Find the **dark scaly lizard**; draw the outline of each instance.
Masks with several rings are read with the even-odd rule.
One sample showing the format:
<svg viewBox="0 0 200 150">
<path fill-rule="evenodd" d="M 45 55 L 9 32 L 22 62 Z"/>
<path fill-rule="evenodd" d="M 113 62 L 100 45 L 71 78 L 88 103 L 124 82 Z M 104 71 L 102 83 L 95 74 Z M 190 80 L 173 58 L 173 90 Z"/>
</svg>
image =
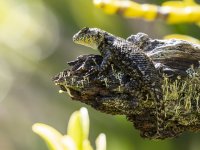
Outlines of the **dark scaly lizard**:
<svg viewBox="0 0 200 150">
<path fill-rule="evenodd" d="M 117 37 L 107 32 L 97 28 L 89 28 L 85 27 L 73 36 L 73 41 L 78 44 L 79 44 L 99 50 L 103 58 L 101 65 L 97 67 L 98 71 L 103 72 L 107 66 L 109 66 L 111 62 L 116 65 L 127 74 L 131 76 L 132 79 L 141 80 L 141 83 L 144 89 L 148 90 L 148 93 L 155 99 L 156 105 L 157 130 L 157 133 L 155 133 L 155 137 L 159 137 L 162 130 L 164 130 L 163 123 L 163 115 L 162 110 L 164 105 L 162 101 L 163 99 L 162 88 L 162 80 L 159 75 L 158 71 L 155 68 L 151 59 L 135 44 L 119 37 Z"/>
</svg>

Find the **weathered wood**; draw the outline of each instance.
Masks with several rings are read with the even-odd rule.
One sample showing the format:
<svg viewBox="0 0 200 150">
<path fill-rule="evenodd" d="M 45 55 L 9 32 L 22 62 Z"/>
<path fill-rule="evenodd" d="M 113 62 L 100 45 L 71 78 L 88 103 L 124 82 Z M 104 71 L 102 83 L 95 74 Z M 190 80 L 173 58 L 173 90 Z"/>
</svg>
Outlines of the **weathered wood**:
<svg viewBox="0 0 200 150">
<path fill-rule="evenodd" d="M 133 122 L 135 128 L 140 130 L 142 137 L 153 139 L 162 139 L 175 137 L 181 134 L 185 131 L 195 132 L 200 130 L 200 110 L 199 106 L 200 92 L 200 76 L 199 78 L 200 69 L 198 69 L 200 57 L 200 46 L 183 41 L 175 40 L 153 40 L 148 38 L 143 41 L 141 41 L 140 46 L 154 62 L 154 64 L 161 73 L 160 77 L 162 78 L 163 82 L 162 86 L 163 90 L 164 107 L 162 111 L 164 117 L 162 118 L 165 126 L 159 137 L 155 137 L 157 123 L 156 112 L 156 106 L 155 101 L 148 93 L 147 89 L 143 88 L 142 80 L 135 80 L 121 70 L 118 66 L 112 64 L 103 72 L 93 69 L 100 65 L 103 59 L 101 55 L 88 55 L 80 56 L 75 60 L 68 63 L 71 68 L 63 71 L 54 77 L 53 80 L 56 84 L 60 86 L 61 90 L 68 93 L 72 99 L 85 103 L 102 112 L 115 115 L 117 114 L 126 116 L 129 121 Z"/>
</svg>

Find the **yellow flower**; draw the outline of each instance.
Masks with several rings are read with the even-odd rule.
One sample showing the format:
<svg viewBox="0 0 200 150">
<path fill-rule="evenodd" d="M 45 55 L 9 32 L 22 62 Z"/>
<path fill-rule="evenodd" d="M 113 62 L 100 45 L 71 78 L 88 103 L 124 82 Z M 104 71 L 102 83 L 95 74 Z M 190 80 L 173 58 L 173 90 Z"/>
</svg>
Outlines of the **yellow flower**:
<svg viewBox="0 0 200 150">
<path fill-rule="evenodd" d="M 88 112 L 86 108 L 82 108 L 78 111 L 75 111 L 71 116 L 69 120 L 67 132 L 67 135 L 63 135 L 60 133 L 55 129 L 45 124 L 39 123 L 37 123 L 32 126 L 32 130 L 45 140 L 46 143 L 49 148 L 49 150 L 93 150 L 89 140 L 88 141 L 89 129 L 89 119 Z M 106 150 L 106 138 L 105 134 L 101 133 L 96 140 L 96 150 Z"/>
</svg>

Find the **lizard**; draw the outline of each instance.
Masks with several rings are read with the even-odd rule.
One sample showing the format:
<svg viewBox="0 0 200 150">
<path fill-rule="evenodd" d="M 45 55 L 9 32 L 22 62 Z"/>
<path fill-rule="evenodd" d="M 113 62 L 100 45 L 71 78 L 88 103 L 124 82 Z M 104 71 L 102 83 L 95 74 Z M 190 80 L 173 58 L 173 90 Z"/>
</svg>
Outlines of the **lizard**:
<svg viewBox="0 0 200 150">
<path fill-rule="evenodd" d="M 99 72 L 102 72 L 112 63 L 118 66 L 122 71 L 131 76 L 132 79 L 141 80 L 144 89 L 145 87 L 149 93 L 154 99 L 156 103 L 156 110 L 157 126 L 156 132 L 153 137 L 159 137 L 161 132 L 164 130 L 163 120 L 164 118 L 162 111 L 164 106 L 163 102 L 162 85 L 162 80 L 160 77 L 159 73 L 155 68 L 153 62 L 138 45 L 130 41 L 131 37 L 124 39 L 116 36 L 103 30 L 96 28 L 91 28 L 85 27 L 73 36 L 73 40 L 76 44 L 80 44 L 91 48 L 99 51 L 103 58 L 103 60 L 100 66 L 96 68 Z"/>
</svg>

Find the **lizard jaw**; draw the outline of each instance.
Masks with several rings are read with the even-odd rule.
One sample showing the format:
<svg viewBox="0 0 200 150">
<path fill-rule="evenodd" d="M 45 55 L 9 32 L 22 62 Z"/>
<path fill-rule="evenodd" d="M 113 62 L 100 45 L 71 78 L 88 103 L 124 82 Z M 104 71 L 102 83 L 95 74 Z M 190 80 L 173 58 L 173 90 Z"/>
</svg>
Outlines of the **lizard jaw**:
<svg viewBox="0 0 200 150">
<path fill-rule="evenodd" d="M 76 33 L 73 37 L 73 42 L 77 44 L 81 45 L 92 48 L 93 49 L 97 49 L 98 45 L 96 43 L 92 42 L 91 42 L 88 40 L 77 40 L 76 37 Z"/>
<path fill-rule="evenodd" d="M 80 38 L 78 33 L 74 35 L 73 38 L 73 42 L 77 44 L 83 45 L 87 47 L 90 47 L 94 49 L 97 49 L 98 45 L 93 41 L 92 40 L 92 39 L 84 37 L 85 38 Z"/>
</svg>

